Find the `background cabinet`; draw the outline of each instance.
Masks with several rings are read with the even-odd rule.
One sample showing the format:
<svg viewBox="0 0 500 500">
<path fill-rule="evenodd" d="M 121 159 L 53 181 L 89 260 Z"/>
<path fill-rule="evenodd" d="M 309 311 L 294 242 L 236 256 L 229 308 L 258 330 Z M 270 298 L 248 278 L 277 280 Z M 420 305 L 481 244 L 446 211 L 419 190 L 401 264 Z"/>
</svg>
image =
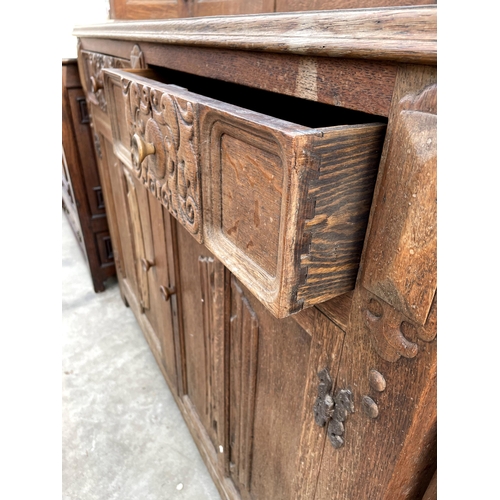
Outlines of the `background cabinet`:
<svg viewBox="0 0 500 500">
<path fill-rule="evenodd" d="M 95 292 L 104 291 L 104 281 L 109 277 L 115 275 L 114 257 L 107 223 L 103 193 L 95 159 L 93 133 L 91 127 L 86 98 L 81 86 L 76 59 L 62 61 L 62 123 L 63 127 L 62 146 L 62 205 L 89 266 Z"/>
</svg>

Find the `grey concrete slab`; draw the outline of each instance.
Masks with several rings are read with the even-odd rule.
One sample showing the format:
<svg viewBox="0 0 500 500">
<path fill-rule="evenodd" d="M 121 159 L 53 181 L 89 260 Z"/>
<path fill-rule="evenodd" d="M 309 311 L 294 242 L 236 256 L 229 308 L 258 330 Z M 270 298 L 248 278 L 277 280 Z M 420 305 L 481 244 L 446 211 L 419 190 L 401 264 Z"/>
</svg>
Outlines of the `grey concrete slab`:
<svg viewBox="0 0 500 500">
<path fill-rule="evenodd" d="M 63 289 L 62 308 L 63 342 L 62 350 L 63 396 L 62 434 L 63 444 L 63 500 L 133 500 L 196 499 L 219 500 L 220 496 L 203 462 L 178 408 L 131 311 L 123 306 L 115 277 L 107 281 L 106 292 L 94 294 L 89 271 L 68 222 L 62 214 L 62 242 Z"/>
</svg>

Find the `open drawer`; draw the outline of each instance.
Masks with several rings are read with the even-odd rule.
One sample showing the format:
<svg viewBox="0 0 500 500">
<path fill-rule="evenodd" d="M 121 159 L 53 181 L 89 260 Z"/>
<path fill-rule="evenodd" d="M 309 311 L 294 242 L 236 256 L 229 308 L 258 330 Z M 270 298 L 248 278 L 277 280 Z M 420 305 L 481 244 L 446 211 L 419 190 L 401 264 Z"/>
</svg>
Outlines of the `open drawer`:
<svg viewBox="0 0 500 500">
<path fill-rule="evenodd" d="M 224 84 L 213 86 L 180 81 L 181 88 L 169 77 L 167 83 L 160 83 L 150 70 L 133 71 L 104 69 L 104 82 L 113 132 L 115 152 L 151 192 L 194 237 L 208 248 L 276 317 L 281 318 L 346 292 L 354 288 L 385 130 L 385 123 L 373 123 L 374 117 L 338 108 L 292 98 L 239 87 L 222 99 Z"/>
</svg>

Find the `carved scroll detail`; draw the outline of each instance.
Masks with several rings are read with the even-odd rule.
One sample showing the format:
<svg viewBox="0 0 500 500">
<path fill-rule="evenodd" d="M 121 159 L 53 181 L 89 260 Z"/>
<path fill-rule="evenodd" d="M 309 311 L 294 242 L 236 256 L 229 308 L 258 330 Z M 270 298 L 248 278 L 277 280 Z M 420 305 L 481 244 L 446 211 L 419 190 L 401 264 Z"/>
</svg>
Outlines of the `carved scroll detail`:
<svg viewBox="0 0 500 500">
<path fill-rule="evenodd" d="M 396 362 L 400 357 L 413 358 L 418 354 L 419 347 L 416 342 L 410 341 L 407 337 L 416 338 L 417 337 L 427 342 L 433 341 L 436 335 L 434 315 L 429 315 L 428 321 L 425 327 L 416 326 L 404 315 L 382 300 L 369 292 L 366 292 L 366 303 L 363 312 L 365 324 L 370 332 L 373 347 L 382 358 L 390 362 Z M 436 298 L 434 298 L 431 311 L 435 311 Z"/>
<path fill-rule="evenodd" d="M 202 243 L 200 179 L 198 156 L 197 109 L 196 104 L 163 90 L 157 89 L 122 78 L 122 86 L 131 140 L 132 150 L 136 147 L 131 139 L 136 135 L 155 152 L 141 160 L 140 155 L 133 151 L 132 160 L 135 175 L 149 190 L 198 241 Z"/>
<path fill-rule="evenodd" d="M 90 101 L 99 106 L 103 112 L 107 112 L 107 104 L 104 89 L 102 69 L 107 68 L 130 68 L 131 64 L 128 60 L 92 52 L 82 51 L 81 54 L 84 62 L 87 84 L 87 95 Z"/>
<path fill-rule="evenodd" d="M 231 384 L 235 385 L 236 398 L 230 409 L 237 414 L 230 416 L 230 468 L 231 474 L 236 483 L 244 486 L 246 491 L 250 491 L 254 413 L 257 370 L 259 325 L 258 318 L 235 279 L 232 278 L 231 288 L 232 292 L 232 308 L 230 321 L 231 363 Z"/>
</svg>

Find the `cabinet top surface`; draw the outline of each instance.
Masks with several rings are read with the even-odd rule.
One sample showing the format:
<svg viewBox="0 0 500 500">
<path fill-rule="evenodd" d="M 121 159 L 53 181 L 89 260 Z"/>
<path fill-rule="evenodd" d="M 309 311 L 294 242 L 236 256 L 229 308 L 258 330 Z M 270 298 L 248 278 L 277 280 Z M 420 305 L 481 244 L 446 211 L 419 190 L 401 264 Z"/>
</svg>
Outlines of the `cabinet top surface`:
<svg viewBox="0 0 500 500">
<path fill-rule="evenodd" d="M 437 60 L 437 5 L 422 6 L 283 13 L 135 21 L 111 21 L 99 24 L 75 27 L 73 33 L 76 37 L 109 39 L 166 44 L 299 54 L 314 56 L 360 58 L 409 62 L 435 65 Z"/>
</svg>

